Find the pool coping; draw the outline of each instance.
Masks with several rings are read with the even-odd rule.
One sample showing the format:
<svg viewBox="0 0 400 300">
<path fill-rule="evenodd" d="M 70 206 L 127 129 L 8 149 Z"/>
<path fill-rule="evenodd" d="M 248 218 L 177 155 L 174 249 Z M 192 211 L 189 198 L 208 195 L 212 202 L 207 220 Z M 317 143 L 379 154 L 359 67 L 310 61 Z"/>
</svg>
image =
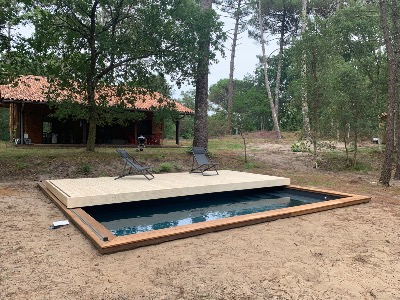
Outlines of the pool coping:
<svg viewBox="0 0 400 300">
<path fill-rule="evenodd" d="M 298 206 L 244 215 L 209 221 L 186 225 L 135 234 L 123 236 L 116 236 L 102 225 L 94 219 L 81 208 L 67 208 L 41 181 L 37 184 L 43 192 L 49 197 L 64 214 L 68 218 L 84 233 L 98 250 L 103 254 L 108 254 L 136 248 L 194 236 L 209 233 L 246 226 L 312 213 L 369 202 L 371 198 L 367 196 L 337 192 L 328 190 L 312 188 L 308 188 L 292 185 L 285 186 L 288 188 L 303 191 L 318 192 L 336 196 L 340 196 L 343 198 Z"/>
</svg>

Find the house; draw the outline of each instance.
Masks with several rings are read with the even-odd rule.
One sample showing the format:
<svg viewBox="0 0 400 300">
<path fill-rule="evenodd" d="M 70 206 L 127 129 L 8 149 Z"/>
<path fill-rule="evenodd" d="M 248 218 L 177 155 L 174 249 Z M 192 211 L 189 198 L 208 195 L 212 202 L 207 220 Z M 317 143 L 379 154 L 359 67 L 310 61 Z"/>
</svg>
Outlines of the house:
<svg viewBox="0 0 400 300">
<path fill-rule="evenodd" d="M 52 116 L 54 110 L 50 108 L 47 98 L 50 85 L 46 77 L 29 75 L 20 77 L 10 84 L 0 86 L 0 107 L 10 108 L 10 136 L 16 143 L 51 144 L 86 144 L 89 127 L 85 119 L 73 120 L 74 119 L 61 120 Z M 182 116 L 195 114 L 192 110 L 175 101 L 166 98 L 157 93 L 147 93 L 135 96 L 136 101 L 126 101 L 126 94 L 124 99 L 126 111 L 138 111 L 144 113 L 145 117 L 139 121 L 131 121 L 127 126 L 115 125 L 97 127 L 96 138 L 96 144 L 136 144 L 138 135 L 145 136 L 148 144 L 162 145 L 163 141 L 164 123 L 154 120 L 154 113 L 162 107 L 172 107 Z M 116 96 L 116 87 L 109 87 L 102 90 L 113 91 L 115 93 L 109 93 L 105 100 L 109 106 L 115 105 L 120 102 L 121 98 Z M 179 144 L 179 117 L 176 121 L 176 143 Z M 82 103 L 79 95 L 72 99 L 78 103 Z"/>
</svg>

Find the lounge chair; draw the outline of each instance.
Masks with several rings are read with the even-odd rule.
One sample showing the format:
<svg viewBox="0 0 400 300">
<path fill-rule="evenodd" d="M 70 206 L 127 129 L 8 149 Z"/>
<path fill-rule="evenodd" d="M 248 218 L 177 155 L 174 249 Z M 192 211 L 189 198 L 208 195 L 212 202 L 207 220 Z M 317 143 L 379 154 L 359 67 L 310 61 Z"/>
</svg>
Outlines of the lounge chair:
<svg viewBox="0 0 400 300">
<path fill-rule="evenodd" d="M 216 167 L 218 164 L 213 162 L 207 150 L 203 147 L 193 147 L 193 160 L 192 167 L 189 173 L 202 173 L 202 175 L 207 175 L 209 174 L 204 174 L 204 172 L 209 171 L 214 171 L 219 175 L 218 171 Z"/>
<path fill-rule="evenodd" d="M 119 154 L 125 163 L 124 168 L 122 172 L 116 179 L 122 178 L 122 177 L 130 175 L 134 175 L 135 173 L 144 175 L 148 180 L 154 179 L 154 175 L 149 171 L 150 167 L 141 165 L 140 163 L 131 156 L 124 150 L 122 149 L 118 149 L 120 150 L 116 150 Z M 128 166 L 129 170 L 127 173 L 125 171 Z"/>
</svg>

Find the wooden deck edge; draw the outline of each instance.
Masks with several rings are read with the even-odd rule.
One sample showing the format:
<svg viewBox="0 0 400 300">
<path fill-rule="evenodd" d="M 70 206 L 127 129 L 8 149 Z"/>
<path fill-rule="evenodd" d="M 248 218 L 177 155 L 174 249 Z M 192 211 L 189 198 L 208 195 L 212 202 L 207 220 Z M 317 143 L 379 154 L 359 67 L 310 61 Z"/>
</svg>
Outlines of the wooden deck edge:
<svg viewBox="0 0 400 300">
<path fill-rule="evenodd" d="M 83 232 L 100 252 L 104 246 L 106 242 L 102 240 L 100 236 L 93 231 L 90 227 L 94 228 L 98 232 L 109 240 L 116 238 L 116 236 L 114 235 L 102 225 L 84 212 L 84 211 L 80 209 L 76 211 L 69 209 L 41 182 L 37 184 L 44 194 L 61 210 L 63 214 Z M 86 219 L 78 218 L 79 215 L 83 216 Z M 85 219 L 87 222 L 86 224 L 84 221 Z M 77 211 L 78 215 L 75 213 Z"/>
<path fill-rule="evenodd" d="M 215 232 L 252 225 L 271 221 L 329 210 L 337 208 L 366 203 L 370 201 L 370 197 L 351 194 L 347 194 L 329 191 L 331 195 L 343 196 L 343 198 L 299 206 L 241 216 L 234 217 L 187 225 L 183 226 L 165 229 L 129 236 L 116 237 L 116 239 L 104 246 L 101 252 L 107 254 L 127 250 L 134 249 L 139 247 L 152 245 L 174 240 Z M 305 191 L 324 192 L 324 190 L 295 187 L 295 189 L 301 189 Z"/>
<path fill-rule="evenodd" d="M 84 217 L 88 224 L 86 224 L 70 209 L 66 208 L 41 182 L 39 186 L 42 190 L 62 211 L 90 240 L 102 254 L 109 254 L 121 251 L 134 249 L 140 247 L 158 244 L 169 241 L 191 237 L 208 233 L 247 226 L 302 215 L 329 210 L 337 208 L 366 203 L 370 201 L 370 197 L 324 190 L 313 188 L 305 188 L 297 186 L 286 186 L 289 188 L 300 190 L 323 193 L 343 197 L 338 199 L 320 202 L 298 206 L 234 217 L 227 218 L 170 228 L 119 237 L 115 236 L 109 231 L 84 211 L 79 208 L 78 214 Z M 108 238 L 108 241 L 101 240 L 97 234 L 92 230 L 93 228 Z"/>
</svg>

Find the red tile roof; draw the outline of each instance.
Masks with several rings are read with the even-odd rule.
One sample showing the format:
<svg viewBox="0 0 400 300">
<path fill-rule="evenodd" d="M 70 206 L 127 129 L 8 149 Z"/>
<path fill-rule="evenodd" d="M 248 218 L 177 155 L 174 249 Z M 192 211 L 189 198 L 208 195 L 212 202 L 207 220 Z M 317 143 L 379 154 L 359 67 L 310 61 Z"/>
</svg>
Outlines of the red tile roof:
<svg viewBox="0 0 400 300">
<path fill-rule="evenodd" d="M 123 100 L 127 109 L 143 110 L 150 111 L 164 107 L 173 106 L 179 113 L 192 114 L 195 112 L 194 111 L 184 106 L 178 102 L 168 99 L 157 92 L 149 93 L 148 92 L 135 94 L 128 92 L 123 96 L 117 96 L 117 87 L 109 87 L 101 90 L 100 93 L 105 96 L 109 105 L 114 105 L 121 102 Z M 29 75 L 25 76 L 21 76 L 13 82 L 7 85 L 0 85 L 0 98 L 1 102 L 7 101 L 20 102 L 26 102 L 47 103 L 46 95 L 49 89 L 50 85 L 46 77 L 38 76 Z M 79 96 L 75 96 L 76 101 L 81 101 Z"/>
</svg>

